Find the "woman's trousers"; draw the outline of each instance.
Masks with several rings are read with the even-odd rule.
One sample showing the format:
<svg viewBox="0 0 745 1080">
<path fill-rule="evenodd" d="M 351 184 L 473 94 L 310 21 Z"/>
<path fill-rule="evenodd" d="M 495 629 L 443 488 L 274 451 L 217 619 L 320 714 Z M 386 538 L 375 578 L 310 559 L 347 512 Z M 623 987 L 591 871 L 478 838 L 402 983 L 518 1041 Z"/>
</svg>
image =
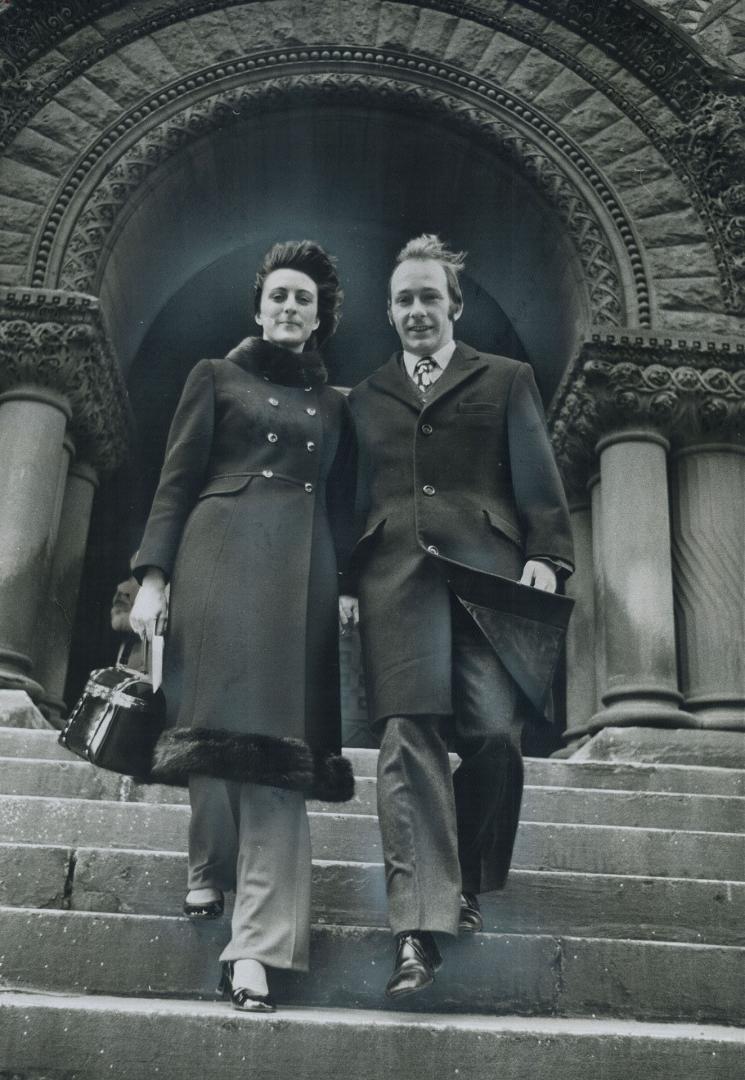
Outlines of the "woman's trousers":
<svg viewBox="0 0 745 1080">
<path fill-rule="evenodd" d="M 188 889 L 215 888 L 225 893 L 235 890 L 230 940 L 219 959 L 223 961 L 251 958 L 271 967 L 298 970 L 308 969 L 312 867 L 309 829 L 304 796 L 297 792 L 258 784 L 230 782 L 195 774 L 188 779 L 192 813 L 189 832 Z"/>
</svg>

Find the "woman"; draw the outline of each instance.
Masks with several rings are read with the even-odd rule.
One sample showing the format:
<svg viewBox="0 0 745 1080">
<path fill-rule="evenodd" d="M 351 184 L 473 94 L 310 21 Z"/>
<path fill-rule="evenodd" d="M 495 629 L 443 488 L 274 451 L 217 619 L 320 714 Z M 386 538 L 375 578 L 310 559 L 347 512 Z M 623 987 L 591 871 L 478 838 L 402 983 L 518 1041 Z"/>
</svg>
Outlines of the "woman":
<svg viewBox="0 0 745 1080">
<path fill-rule="evenodd" d="M 305 797 L 344 802 L 354 794 L 351 766 L 339 753 L 340 737 L 337 633 L 337 558 L 349 550 L 353 434 L 345 397 L 325 385 L 326 372 L 317 348 L 336 328 L 342 296 L 333 262 L 318 244 L 304 241 L 277 244 L 266 253 L 256 277 L 254 307 L 262 338 L 247 338 L 224 359 L 201 360 L 189 374 L 172 423 L 164 466 L 134 570 L 142 585 L 130 619 L 136 631 L 149 637 L 166 609 L 165 586 L 171 580 L 164 682 L 170 727 L 156 749 L 153 779 L 188 783 L 191 807 L 188 890 L 183 911 L 194 918 L 221 915 L 225 892 L 236 889 L 230 941 L 222 953 L 224 990 L 238 1009 L 270 1011 L 266 967 L 307 970 L 310 916 L 311 856 Z"/>
</svg>

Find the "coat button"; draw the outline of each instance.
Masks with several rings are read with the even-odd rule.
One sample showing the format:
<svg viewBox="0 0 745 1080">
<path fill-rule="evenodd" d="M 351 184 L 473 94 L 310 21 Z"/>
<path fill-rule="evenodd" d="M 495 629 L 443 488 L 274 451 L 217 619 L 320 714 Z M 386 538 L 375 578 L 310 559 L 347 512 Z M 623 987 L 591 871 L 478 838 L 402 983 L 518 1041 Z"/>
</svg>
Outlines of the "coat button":
<svg viewBox="0 0 745 1080">
<path fill-rule="evenodd" d="M 311 441 L 306 442 L 306 447 L 307 451 L 312 453 L 316 450 L 316 446 L 315 442 Z"/>
<path fill-rule="evenodd" d="M 305 483 L 304 488 L 306 492 L 311 493 L 313 492 L 314 488 L 313 484 L 311 483 Z"/>
<path fill-rule="evenodd" d="M 268 400 L 269 404 L 274 407 L 278 407 L 279 403 L 278 399 L 274 397 L 270 397 Z"/>
<path fill-rule="evenodd" d="M 434 545 L 429 545 L 426 550 L 430 554 L 434 556 L 439 556 L 439 548 Z"/>
<path fill-rule="evenodd" d="M 430 423 L 425 423 L 421 425 L 421 431 L 426 437 L 432 434 L 434 429 Z"/>
<path fill-rule="evenodd" d="M 272 443 L 276 443 L 278 440 L 278 435 L 273 432 L 269 432 L 266 437 L 268 442 Z"/>
<path fill-rule="evenodd" d="M 436 491 L 435 487 L 430 484 L 425 484 L 422 489 L 424 494 L 428 496 L 432 496 L 435 495 Z"/>
<path fill-rule="evenodd" d="M 262 471 L 262 475 L 266 478 L 272 478 L 274 474 L 272 470 L 270 469 L 265 469 Z"/>
<path fill-rule="evenodd" d="M 315 407 L 310 406 L 305 409 L 306 413 L 310 416 L 315 416 L 317 411 Z"/>
</svg>

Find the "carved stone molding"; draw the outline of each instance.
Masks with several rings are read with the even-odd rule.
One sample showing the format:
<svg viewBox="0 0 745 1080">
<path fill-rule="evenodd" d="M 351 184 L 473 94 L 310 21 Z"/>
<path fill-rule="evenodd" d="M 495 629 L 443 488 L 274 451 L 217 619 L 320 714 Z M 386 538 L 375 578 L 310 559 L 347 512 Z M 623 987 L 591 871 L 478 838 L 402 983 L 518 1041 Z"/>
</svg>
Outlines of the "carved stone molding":
<svg viewBox="0 0 745 1080">
<path fill-rule="evenodd" d="M 721 74 L 712 71 L 689 37 L 682 35 L 652 11 L 632 0 L 524 0 L 521 5 L 569 28 L 607 53 L 655 90 L 674 109 L 682 114 L 693 111 Z M 11 8 L 3 14 L 3 40 L 0 49 L 0 69 L 6 78 L 13 76 L 20 80 L 25 67 L 66 37 L 102 15 L 125 6 L 124 0 L 68 0 L 63 4 L 50 0 L 15 0 Z M 178 5 L 162 3 L 142 19 L 134 18 L 120 33 L 101 40 L 92 51 L 99 59 L 139 36 L 151 33 L 169 24 L 220 9 L 241 5 L 247 0 L 193 0 Z M 398 0 L 403 4 L 433 9 L 514 34 L 520 35 L 519 14 L 513 11 L 509 19 L 482 0 Z"/>
<path fill-rule="evenodd" d="M 128 447 L 129 412 L 126 391 L 108 342 L 99 304 L 94 297 L 55 290 L 0 288 L 0 393 L 21 385 L 45 387 L 62 394 L 72 407 L 70 430 L 80 457 L 103 470 L 113 469 L 123 461 Z"/>
<path fill-rule="evenodd" d="M 730 305 L 741 309 L 745 303 L 745 97 L 735 97 L 721 93 L 712 93 L 706 97 L 676 140 L 677 147 L 706 197 L 718 232 L 729 255 L 729 281 L 725 279 Z"/>
<path fill-rule="evenodd" d="M 727 207 L 722 207 L 680 149 L 691 135 L 687 128 L 715 89 L 742 91 L 745 81 L 727 77 L 707 64 L 687 38 L 634 0 L 611 0 L 599 5 L 596 0 L 523 0 L 523 6 L 543 14 L 594 44 L 654 90 L 680 120 L 680 124 L 653 124 L 624 82 L 604 76 L 583 60 L 580 49 L 562 48 L 550 34 L 544 38 L 531 17 L 521 18 L 518 4 L 507 10 L 482 3 L 459 0 L 398 0 L 403 4 L 444 12 L 511 36 L 563 64 L 621 108 L 669 161 L 672 167 L 688 180 L 692 204 L 705 222 L 721 277 L 726 311 L 736 313 L 745 310 L 745 295 L 738 238 L 727 225 Z M 242 3 L 246 0 L 197 0 L 177 6 L 167 3 L 143 9 L 140 18 L 134 11 L 116 32 L 109 31 L 67 65 L 55 71 L 54 77 L 32 86 L 22 76 L 24 61 L 39 56 L 48 46 L 103 13 L 124 5 L 120 3 L 69 3 L 62 6 L 29 1 L 17 3 L 4 17 L 4 28 L 8 30 L 4 52 L 0 48 L 0 69 L 4 74 L 5 92 L 0 107 L 0 143 L 7 143 L 42 105 L 92 65 L 133 41 L 173 24 Z M 330 41 L 323 51 L 329 55 L 345 48 Z M 457 82 L 465 87 L 469 82 L 469 72 L 458 72 Z M 426 64 L 431 58 L 416 57 L 413 63 Z M 740 98 L 732 97 L 733 109 L 740 108 Z M 447 41 L 442 42 L 442 55 L 447 55 Z M 642 325 L 647 325 L 644 317 L 634 317 Z"/>
<path fill-rule="evenodd" d="M 718 337 L 699 340 L 665 338 L 649 333 L 632 332 L 627 335 L 597 334 L 585 344 L 563 382 L 551 410 L 549 421 L 558 462 L 570 488 L 580 490 L 596 467 L 595 448 L 600 437 L 628 428 L 650 427 L 678 446 L 703 441 L 745 440 L 745 340 L 730 340 Z"/>
<path fill-rule="evenodd" d="M 536 111 L 509 94 L 445 65 L 422 63 L 406 55 L 345 50 L 301 50 L 297 53 L 261 54 L 205 70 L 139 104 L 136 121 L 128 114 L 92 146 L 64 183 L 56 204 L 51 208 L 37 246 L 32 281 L 37 286 L 53 283 L 75 291 L 96 292 L 104 241 L 129 198 L 156 168 L 187 144 L 213 130 L 240 123 L 258 110 L 286 107 L 295 100 L 321 105 L 342 100 L 373 107 L 392 107 L 433 118 L 514 163 L 557 211 L 573 240 L 584 269 L 593 321 L 600 325 L 618 325 L 627 318 L 630 299 L 640 325 L 649 324 L 650 302 L 645 270 L 634 232 L 619 201 L 582 151 Z M 608 232 L 615 233 L 615 244 L 627 251 L 627 274 L 634 281 L 635 295 L 626 296 Z M 82 205 L 82 191 L 93 166 L 106 161 L 103 179 Z M 183 96 L 186 103 L 180 111 L 157 124 L 158 110 Z M 604 205 L 609 220 L 601 221 L 588 199 L 588 190 Z M 347 61 L 367 70 L 317 70 Z M 72 214 L 77 221 L 69 240 L 62 230 Z M 132 128 L 138 124 L 144 133 L 132 146 Z M 130 144 L 122 153 L 116 141 L 126 134 Z M 284 65 L 292 72 L 271 78 L 275 69 Z M 402 65 L 408 69 L 414 82 L 400 77 Z M 396 75 L 381 73 L 385 65 L 395 69 Z M 453 83 L 458 84 L 459 96 L 449 92 Z M 231 86 L 213 85 L 227 79 Z M 59 272 L 50 268 L 57 261 Z"/>
</svg>

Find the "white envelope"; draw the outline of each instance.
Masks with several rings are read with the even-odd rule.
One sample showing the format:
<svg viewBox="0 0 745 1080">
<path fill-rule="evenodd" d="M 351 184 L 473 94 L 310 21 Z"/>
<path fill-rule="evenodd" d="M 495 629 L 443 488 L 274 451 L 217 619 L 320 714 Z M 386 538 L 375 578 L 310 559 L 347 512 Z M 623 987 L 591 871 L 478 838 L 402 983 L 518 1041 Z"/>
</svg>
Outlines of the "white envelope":
<svg viewBox="0 0 745 1080">
<path fill-rule="evenodd" d="M 151 675 L 153 690 L 157 690 L 160 686 L 162 682 L 163 669 L 164 639 L 163 635 L 155 634 L 152 639 L 150 664 L 151 668 Z"/>
</svg>

